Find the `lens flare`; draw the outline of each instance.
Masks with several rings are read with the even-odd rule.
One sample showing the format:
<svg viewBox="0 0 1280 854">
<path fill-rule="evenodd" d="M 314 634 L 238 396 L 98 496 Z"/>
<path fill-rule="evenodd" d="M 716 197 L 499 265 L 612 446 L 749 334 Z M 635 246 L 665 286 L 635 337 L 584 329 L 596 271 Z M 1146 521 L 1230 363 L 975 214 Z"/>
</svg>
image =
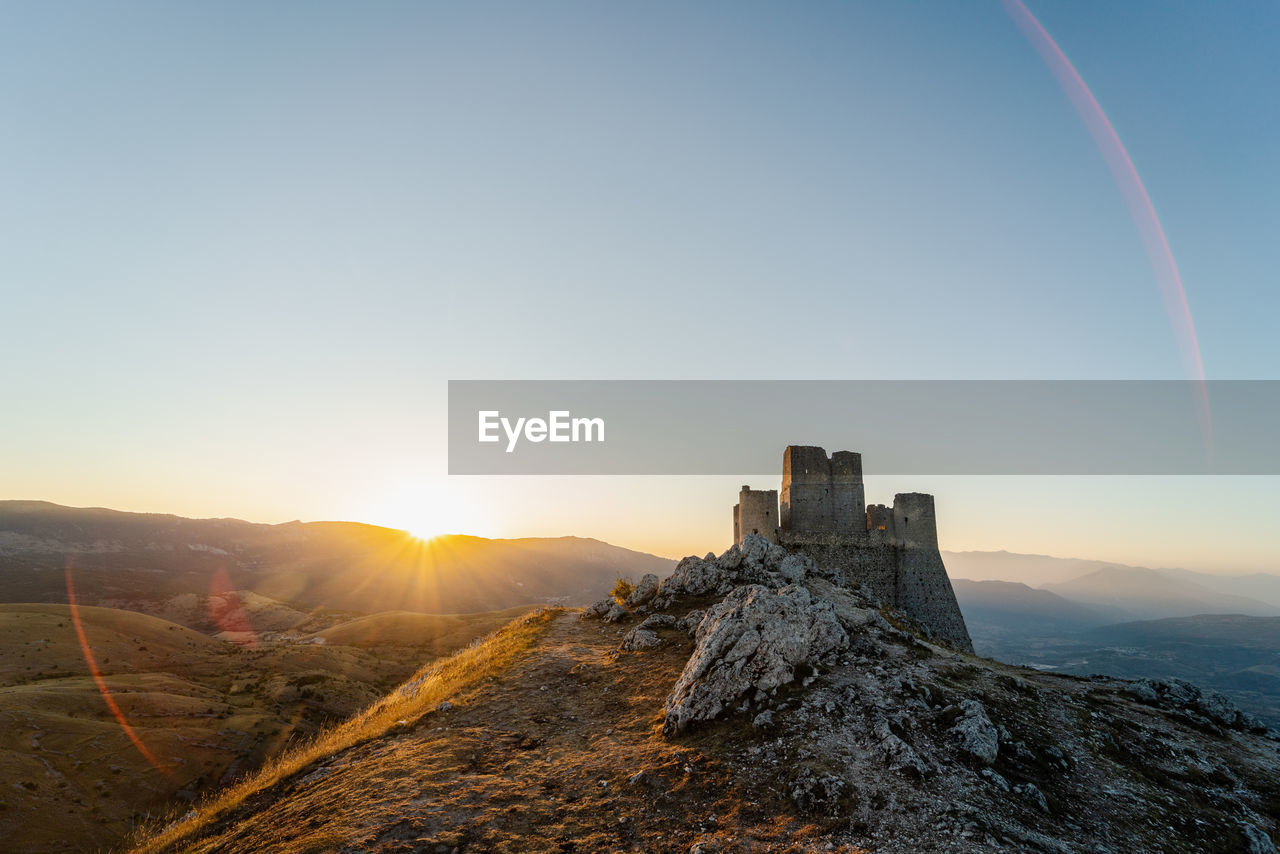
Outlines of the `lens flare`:
<svg viewBox="0 0 1280 854">
<path fill-rule="evenodd" d="M 162 765 L 134 730 L 115 701 L 98 666 L 82 622 L 74 589 L 71 565 L 66 565 L 65 574 L 68 602 L 72 621 L 86 664 L 98 690 L 109 710 L 129 740 L 150 765 L 167 777 L 172 777 L 168 768 Z"/>
<path fill-rule="evenodd" d="M 254 649 L 258 648 L 258 641 L 240 597 L 225 569 L 220 566 L 211 578 L 208 605 L 210 618 L 229 641 Z"/>
<path fill-rule="evenodd" d="M 1087 128 L 1118 186 L 1141 237 L 1143 245 L 1155 274 L 1187 375 L 1198 383 L 1197 406 L 1207 449 L 1211 447 L 1212 429 L 1207 388 L 1198 338 L 1181 277 L 1165 233 L 1146 188 L 1126 149 L 1106 114 L 1084 80 L 1059 46 L 1021 0 L 1003 0 L 1004 9 L 1044 61 Z"/>
</svg>

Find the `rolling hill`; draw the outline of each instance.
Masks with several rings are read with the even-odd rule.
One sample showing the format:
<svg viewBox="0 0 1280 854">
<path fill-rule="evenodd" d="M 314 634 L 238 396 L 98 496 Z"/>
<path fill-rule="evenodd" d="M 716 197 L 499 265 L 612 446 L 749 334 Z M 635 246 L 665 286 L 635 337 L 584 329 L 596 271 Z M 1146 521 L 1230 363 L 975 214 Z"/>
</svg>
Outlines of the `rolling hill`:
<svg viewBox="0 0 1280 854">
<path fill-rule="evenodd" d="M 65 602 L 68 568 L 81 601 L 112 604 L 152 613 L 181 594 L 219 595 L 232 590 L 247 590 L 305 612 L 324 607 L 368 614 L 396 610 L 442 613 L 484 612 L 547 602 L 582 604 L 620 575 L 638 578 L 646 573 L 668 574 L 674 561 L 576 537 L 497 540 L 454 535 L 424 541 L 397 530 L 349 522 L 297 522 L 269 525 L 230 519 L 190 519 L 174 516 L 64 507 L 44 502 L 0 501 L 0 600 L 12 602 Z"/>
<path fill-rule="evenodd" d="M 0 604 L 0 778 L 7 784 L 0 796 L 0 839 L 5 852 L 84 851 L 115 845 L 145 816 L 164 812 L 257 767 L 289 745 L 316 733 L 322 726 L 347 719 L 425 663 L 462 647 L 526 609 L 474 615 L 410 615 L 376 615 L 334 626 L 338 634 L 326 644 L 265 641 L 253 647 L 231 644 L 167 621 L 131 611 L 85 606 L 77 608 L 86 644 L 102 675 L 101 686 L 91 675 L 69 606 L 62 604 Z M 381 628 L 404 632 L 393 643 L 385 643 Z M 121 715 L 117 718 L 102 690 Z"/>
</svg>

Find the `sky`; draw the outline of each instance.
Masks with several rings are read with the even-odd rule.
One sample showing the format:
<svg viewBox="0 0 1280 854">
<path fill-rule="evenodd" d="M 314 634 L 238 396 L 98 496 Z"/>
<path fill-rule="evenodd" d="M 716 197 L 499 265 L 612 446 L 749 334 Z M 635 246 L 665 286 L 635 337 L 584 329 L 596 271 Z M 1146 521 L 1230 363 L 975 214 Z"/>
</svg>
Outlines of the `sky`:
<svg viewBox="0 0 1280 854">
<path fill-rule="evenodd" d="M 1187 377 L 1178 337 L 1121 186 L 1050 69 L 1001 3 L 282 3 L 0 3 L 0 497 L 265 521 L 343 518 L 437 533 L 513 536 L 579 534 L 672 556 L 725 547 L 738 485 L 776 486 L 777 471 L 726 478 L 465 478 L 446 475 L 446 384 L 449 379 L 1155 379 Z M 1104 109 L 1143 181 L 1177 262 L 1208 378 L 1269 380 L 1280 374 L 1276 327 L 1280 257 L 1280 7 L 1267 2 L 1028 3 Z M 1021 551 L 1236 572 L 1280 569 L 1277 478 L 984 478 L 869 479 L 869 500 L 915 489 L 937 494 L 942 547 Z"/>
</svg>

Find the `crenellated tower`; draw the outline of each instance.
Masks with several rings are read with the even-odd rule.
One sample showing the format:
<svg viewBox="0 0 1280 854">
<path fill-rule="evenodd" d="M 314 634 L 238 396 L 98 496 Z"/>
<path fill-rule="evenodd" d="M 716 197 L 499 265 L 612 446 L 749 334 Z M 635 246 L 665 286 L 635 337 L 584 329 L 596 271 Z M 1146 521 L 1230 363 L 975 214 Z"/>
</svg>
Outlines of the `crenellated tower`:
<svg viewBox="0 0 1280 854">
<path fill-rule="evenodd" d="M 821 565 L 841 567 L 882 601 L 899 608 L 963 650 L 972 651 L 972 644 L 939 551 L 933 496 L 921 493 L 897 493 L 891 506 L 865 504 L 861 454 L 840 450 L 828 456 L 823 448 L 812 446 L 789 446 L 784 451 L 781 490 L 755 490 L 743 485 L 734 513 L 734 540 L 737 544 L 754 532 L 792 551 L 809 556 Z"/>
</svg>

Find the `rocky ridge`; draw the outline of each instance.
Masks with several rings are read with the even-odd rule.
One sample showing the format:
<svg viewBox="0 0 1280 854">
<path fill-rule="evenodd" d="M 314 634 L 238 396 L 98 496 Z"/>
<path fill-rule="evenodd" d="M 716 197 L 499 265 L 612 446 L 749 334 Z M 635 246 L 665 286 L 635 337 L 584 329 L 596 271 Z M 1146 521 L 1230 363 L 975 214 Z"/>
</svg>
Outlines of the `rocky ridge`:
<svg viewBox="0 0 1280 854">
<path fill-rule="evenodd" d="M 932 639 L 928 629 L 870 597 L 837 568 L 825 567 L 754 535 L 719 556 L 685 557 L 667 579 L 644 578 L 624 605 L 607 599 L 585 610 L 582 618 L 624 624 L 625 633 L 615 655 L 646 655 L 663 645 L 694 645 L 662 709 L 662 735 L 671 741 L 717 734 L 725 763 L 745 779 L 788 792 L 796 811 L 825 823 L 832 845 L 853 845 L 877 851 L 1033 851 L 1056 852 L 1201 851 L 1273 853 L 1280 799 L 1280 758 L 1276 736 L 1218 694 L 1185 683 L 1066 677 L 1018 668 L 964 654 Z"/>
</svg>

